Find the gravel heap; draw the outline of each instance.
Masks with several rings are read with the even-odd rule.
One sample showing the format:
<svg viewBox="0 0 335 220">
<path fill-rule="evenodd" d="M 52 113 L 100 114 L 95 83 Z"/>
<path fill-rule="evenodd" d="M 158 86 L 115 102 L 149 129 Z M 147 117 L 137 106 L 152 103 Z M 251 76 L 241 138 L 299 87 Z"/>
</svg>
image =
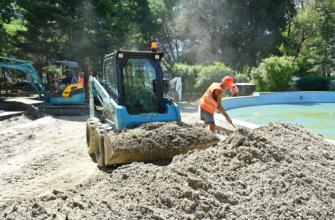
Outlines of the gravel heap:
<svg viewBox="0 0 335 220">
<path fill-rule="evenodd" d="M 238 129 L 227 140 L 209 148 L 203 151 L 194 151 L 174 157 L 172 163 L 167 166 L 157 166 L 152 164 L 134 163 L 127 165 L 121 166 L 111 174 L 104 173 L 88 180 L 84 184 L 75 186 L 68 191 L 60 192 L 56 190 L 51 194 L 36 198 L 23 198 L 8 202 L 0 208 L 0 219 L 7 219 L 295 219 L 333 219 L 335 215 L 335 146 L 327 142 L 320 136 L 304 128 L 300 125 L 288 123 L 276 123 L 254 130 Z"/>
</svg>

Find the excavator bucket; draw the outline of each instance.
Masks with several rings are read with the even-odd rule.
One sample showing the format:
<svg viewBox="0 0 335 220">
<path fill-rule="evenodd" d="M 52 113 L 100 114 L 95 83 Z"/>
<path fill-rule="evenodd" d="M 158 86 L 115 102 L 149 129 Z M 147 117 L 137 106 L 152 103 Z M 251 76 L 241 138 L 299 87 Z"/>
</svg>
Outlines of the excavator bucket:
<svg viewBox="0 0 335 220">
<path fill-rule="evenodd" d="M 44 102 L 45 101 L 33 100 L 28 99 L 24 99 L 20 98 L 22 99 L 8 99 L 4 101 L 4 109 L 8 111 L 25 111 L 37 118 L 43 116 Z"/>
<path fill-rule="evenodd" d="M 181 122 L 171 122 L 169 123 L 159 122 L 146 124 L 134 129 L 122 130 L 111 130 L 109 133 L 105 128 L 104 133 L 104 151 L 105 165 L 119 164 L 143 161 L 154 161 L 171 158 L 179 154 L 185 154 L 191 150 L 203 150 L 219 142 L 218 137 L 209 130 L 205 129 L 203 125 L 195 124 L 189 124 Z"/>
</svg>

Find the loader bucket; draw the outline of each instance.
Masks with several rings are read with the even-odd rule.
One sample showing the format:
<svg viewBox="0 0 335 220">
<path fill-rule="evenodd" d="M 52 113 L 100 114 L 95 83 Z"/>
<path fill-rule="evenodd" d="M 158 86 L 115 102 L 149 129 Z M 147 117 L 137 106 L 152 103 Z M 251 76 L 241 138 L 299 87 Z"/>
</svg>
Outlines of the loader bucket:
<svg viewBox="0 0 335 220">
<path fill-rule="evenodd" d="M 180 154 L 185 154 L 191 150 L 203 150 L 219 142 L 219 138 L 210 131 L 199 125 L 192 125 L 181 122 L 172 122 L 168 123 L 158 122 L 147 124 L 138 128 L 126 130 L 114 130 L 111 132 L 104 131 L 105 161 L 106 165 L 119 164 L 143 161 L 154 161 L 171 158 Z"/>
</svg>

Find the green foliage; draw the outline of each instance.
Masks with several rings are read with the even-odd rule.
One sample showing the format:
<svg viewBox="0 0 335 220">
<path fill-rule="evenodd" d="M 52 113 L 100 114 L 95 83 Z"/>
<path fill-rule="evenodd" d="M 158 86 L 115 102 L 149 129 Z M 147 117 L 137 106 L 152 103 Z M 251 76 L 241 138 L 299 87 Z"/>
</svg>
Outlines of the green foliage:
<svg viewBox="0 0 335 220">
<path fill-rule="evenodd" d="M 21 7 L 29 8 L 32 4 L 32 1 L 28 0 L 1 0 L 0 3 L 0 31 L 0 56 L 5 56 L 7 55 L 6 51 L 6 47 L 8 47 L 8 42 L 5 42 L 8 34 L 5 29 L 7 28 L 3 27 L 14 20 L 15 21 L 20 14 L 17 11 L 18 8 Z"/>
<path fill-rule="evenodd" d="M 263 92 L 271 92 L 280 91 L 285 88 L 291 80 L 291 77 L 299 70 L 294 62 L 292 57 L 282 56 L 284 57 L 271 57 L 263 60 L 260 64 L 258 68 L 254 68 L 251 72 L 251 74 L 253 81 L 256 85 L 257 90 Z"/>
<path fill-rule="evenodd" d="M 295 61 L 297 65 L 298 69 L 295 74 L 295 76 L 301 77 L 309 75 L 314 70 L 312 70 L 314 66 L 314 60 L 305 56 L 299 56 Z"/>
<path fill-rule="evenodd" d="M 177 28 L 178 22 L 175 18 L 179 15 L 181 10 L 179 6 L 181 5 L 180 0 L 148 0 L 151 11 L 154 17 L 158 17 L 157 22 L 159 25 L 156 32 L 155 36 L 157 37 L 159 45 L 159 49 L 165 53 L 162 64 L 167 70 L 171 71 L 175 63 L 179 63 L 179 50 L 181 46 L 180 42 L 184 40 L 184 38 L 180 33 Z"/>
<path fill-rule="evenodd" d="M 234 72 L 231 68 L 227 67 L 223 64 L 215 61 L 214 65 L 210 66 L 206 66 L 202 67 L 196 80 L 195 88 L 201 93 L 204 93 L 206 90 L 212 83 L 217 82 L 221 82 L 223 77 L 227 76 L 231 76 L 235 73 Z"/>
<path fill-rule="evenodd" d="M 208 66 L 198 65 L 192 66 L 184 64 L 175 64 L 173 70 L 174 76 L 178 76 L 182 77 L 183 93 L 202 95 L 210 85 L 215 82 L 221 82 L 222 78 L 229 75 L 232 76 L 235 72 L 228 67 L 223 64 L 215 61 L 214 65 Z"/>
<path fill-rule="evenodd" d="M 197 90 L 195 88 L 196 80 L 200 71 L 201 71 L 202 67 L 202 65 L 198 65 L 192 66 L 180 63 L 176 63 L 178 64 L 175 64 L 172 70 L 174 76 L 177 76 L 182 78 L 182 88 L 183 94 L 192 94 L 194 93 L 199 94 Z"/>
<path fill-rule="evenodd" d="M 185 47 L 181 56 L 181 62 L 187 62 L 187 64 L 192 64 L 201 63 L 205 65 L 209 65 L 215 61 L 223 62 L 227 65 L 240 72 L 244 66 L 257 66 L 260 61 L 272 54 L 280 55 L 281 54 L 278 48 L 285 40 L 282 33 L 286 28 L 289 19 L 295 15 L 295 5 L 293 0 L 284 0 L 280 1 L 274 0 L 227 0 L 223 1 L 219 0 L 199 0 L 195 1 L 191 0 L 186 0 L 181 3 L 182 15 L 178 18 L 181 35 L 186 36 Z"/>
<path fill-rule="evenodd" d="M 11 36 L 6 45 L 12 45 L 12 47 L 6 47 L 4 52 L 12 57 L 16 55 L 11 48 L 19 48 L 23 51 L 18 58 L 28 60 L 25 54 L 30 54 L 34 56 L 33 62 L 35 66 L 38 62 L 35 60 L 40 60 L 39 64 L 45 64 L 39 66 L 44 67 L 46 63 L 58 60 L 67 60 L 76 61 L 84 72 L 88 75 L 89 70 L 97 73 L 102 72 L 102 62 L 104 54 L 108 54 L 116 50 L 121 49 L 136 50 L 136 46 L 141 42 L 148 41 L 157 29 L 157 19 L 151 12 L 147 0 L 101 0 L 93 1 L 87 0 L 65 1 L 53 1 L 39 0 L 37 1 L 29 1 L 31 4 L 19 4 L 20 8 L 16 8 L 17 13 L 21 14 L 25 28 L 12 29 L 7 26 L 7 33 L 16 33 L 15 36 Z M 7 5 L 15 1 L 5 0 Z M 14 24 L 15 20 L 7 20 Z M 41 72 L 42 68 L 36 71 Z"/>
<path fill-rule="evenodd" d="M 335 0 L 305 0 L 303 1 L 296 1 L 297 16 L 289 20 L 287 31 L 283 33 L 287 38 L 282 50 L 286 55 L 290 55 L 296 58 L 303 57 L 302 63 L 297 62 L 300 70 L 297 75 L 301 76 L 305 76 L 309 74 L 313 74 L 324 75 L 325 73 L 334 72 L 335 50 L 335 41 L 333 40 L 335 35 L 335 14 L 333 13 L 335 9 Z"/>
<path fill-rule="evenodd" d="M 62 72 L 60 68 L 55 65 L 51 65 L 51 64 L 43 68 L 49 76 L 57 77 L 62 75 Z"/>
<path fill-rule="evenodd" d="M 328 91 L 329 89 L 330 84 L 331 80 L 329 78 L 322 76 L 314 75 L 311 75 L 303 77 L 297 81 L 297 88 L 301 91 Z"/>
<path fill-rule="evenodd" d="M 238 74 L 238 75 L 233 78 L 235 78 L 235 82 L 238 83 L 248 83 L 250 81 L 248 76 L 242 74 Z"/>
</svg>

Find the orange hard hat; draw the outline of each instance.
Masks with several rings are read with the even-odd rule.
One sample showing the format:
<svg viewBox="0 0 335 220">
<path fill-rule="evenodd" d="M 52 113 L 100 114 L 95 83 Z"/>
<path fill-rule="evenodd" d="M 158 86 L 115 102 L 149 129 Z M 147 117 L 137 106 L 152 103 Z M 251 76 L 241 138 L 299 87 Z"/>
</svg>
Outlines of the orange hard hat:
<svg viewBox="0 0 335 220">
<path fill-rule="evenodd" d="M 232 86 L 234 82 L 234 80 L 231 76 L 227 76 L 223 78 L 221 84 L 225 82 L 226 82 L 229 87 L 233 87 Z"/>
</svg>

